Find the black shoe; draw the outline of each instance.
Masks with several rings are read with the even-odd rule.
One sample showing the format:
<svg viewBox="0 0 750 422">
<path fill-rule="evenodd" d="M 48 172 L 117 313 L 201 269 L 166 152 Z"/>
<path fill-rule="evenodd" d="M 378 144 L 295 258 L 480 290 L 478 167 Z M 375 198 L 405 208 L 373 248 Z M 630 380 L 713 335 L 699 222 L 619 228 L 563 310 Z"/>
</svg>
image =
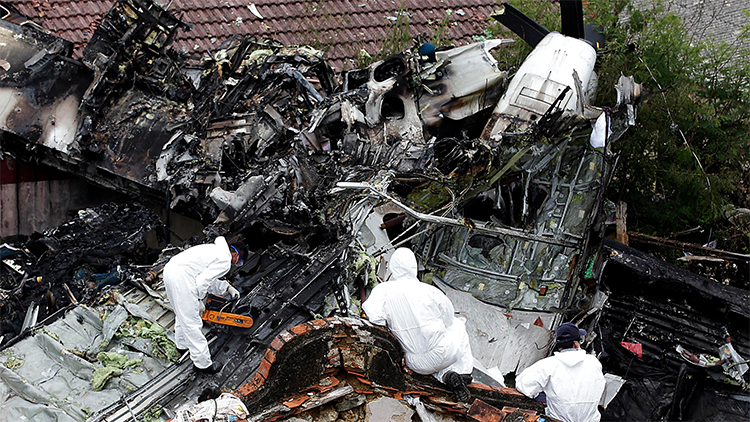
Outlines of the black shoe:
<svg viewBox="0 0 750 422">
<path fill-rule="evenodd" d="M 473 380 L 473 378 L 471 374 L 460 374 L 460 376 L 464 385 L 466 385 L 470 384 Z"/>
<path fill-rule="evenodd" d="M 470 393 L 461 375 L 453 371 L 449 371 L 449 372 L 445 374 L 443 378 L 443 382 L 450 387 L 457 399 L 462 402 L 468 402 L 470 399 Z"/>
<path fill-rule="evenodd" d="M 190 350 L 188 349 L 183 349 L 177 348 L 177 353 L 180 357 L 182 356 Z"/>
<path fill-rule="evenodd" d="M 215 374 L 219 372 L 223 367 L 223 364 L 219 362 L 214 361 L 209 367 L 203 368 L 197 368 L 196 366 L 196 371 L 200 373 L 209 374 Z"/>
</svg>

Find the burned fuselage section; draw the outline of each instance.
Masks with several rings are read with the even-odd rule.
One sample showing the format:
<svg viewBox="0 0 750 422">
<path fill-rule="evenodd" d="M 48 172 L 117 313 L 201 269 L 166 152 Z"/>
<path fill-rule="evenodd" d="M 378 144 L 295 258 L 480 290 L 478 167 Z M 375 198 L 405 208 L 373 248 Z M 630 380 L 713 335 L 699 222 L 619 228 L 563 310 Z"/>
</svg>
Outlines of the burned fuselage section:
<svg viewBox="0 0 750 422">
<path fill-rule="evenodd" d="M 68 58 L 68 51 L 40 46 L 35 37 L 54 44 L 54 37 L 24 32 L 24 40 L 54 64 L 87 74 L 87 78 L 58 77 L 75 95 L 65 96 L 73 107 L 67 120 L 61 121 L 59 111 L 31 113 L 33 126 L 8 117 L 0 125 L 8 135 L 3 152 L 23 156 L 37 148 L 41 159 L 105 185 L 182 211 L 208 224 L 207 235 L 240 234 L 258 243 L 252 246 L 260 252 L 274 245 L 308 257 L 320 247 L 340 251 L 345 264 L 364 253 L 381 267 L 373 274 L 384 277 L 384 252 L 394 245 L 411 244 L 446 282 L 489 302 L 508 308 L 547 311 L 572 304 L 583 268 L 589 266 L 596 246 L 590 229 L 600 217 L 602 191 L 612 173 L 614 158 L 609 147 L 626 129 L 635 96 L 627 97 L 608 111 L 593 106 L 595 50 L 583 41 L 555 33 L 548 34 L 513 78 L 499 68 L 489 51 L 507 42 L 494 39 L 421 57 L 408 51 L 343 75 L 341 85 L 319 51 L 304 47 L 286 47 L 271 41 L 234 37 L 196 63 L 167 48 L 176 31 L 188 27 L 154 2 L 140 0 L 122 0 L 111 8 L 85 51 L 82 65 Z M 375 208 L 390 201 L 390 237 L 351 243 L 365 222 L 387 217 Z M 6 94 L 32 106 L 33 79 L 17 80 L 7 72 L 0 79 Z M 63 142 L 48 142 L 51 132 L 65 129 Z M 23 66 L 28 77 L 42 73 Z M 557 59 L 544 65 L 544 57 L 551 55 Z M 622 83 L 634 91 L 632 81 Z"/>
<path fill-rule="evenodd" d="M 83 63 L 95 72 L 95 77 L 84 96 L 83 104 L 91 108 L 96 108 L 105 104 L 111 96 L 119 94 L 123 89 L 121 84 L 135 79 L 140 83 L 151 88 L 156 92 L 164 94 L 169 88 L 162 83 L 166 80 L 173 82 L 176 68 L 164 51 L 179 29 L 188 29 L 187 25 L 154 3 L 140 0 L 130 0 L 116 3 L 105 15 L 102 22 L 83 52 Z"/>
<path fill-rule="evenodd" d="M 600 358 L 605 369 L 621 374 L 629 380 L 603 416 L 612 420 L 711 420 L 715 418 L 726 420 L 740 420 L 746 418 L 750 409 L 748 405 L 748 369 L 746 359 L 750 352 L 748 334 L 750 330 L 750 294 L 745 290 L 713 281 L 606 238 L 603 253 L 607 263 L 602 273 L 601 284 L 608 297 L 602 306 L 597 329 L 601 345 Z"/>
<path fill-rule="evenodd" d="M 247 37 L 233 37 L 197 61 L 168 47 L 176 32 L 189 26 L 149 0 L 122 0 L 113 5 L 86 49 L 81 63 L 70 58 L 70 44 L 46 34 L 0 21 L 0 35 L 9 41 L 8 65 L 0 71 L 0 96 L 11 103 L 0 116 L 4 154 L 40 160 L 151 203 L 165 204 L 206 224 L 205 236 L 241 236 L 252 250 L 243 267 L 231 276 L 243 295 L 231 311 L 251 315 L 257 324 L 243 335 L 221 331 L 213 342 L 233 363 L 220 382 L 240 386 L 254 374 L 246 367 L 261 364 L 263 347 L 282 330 L 320 315 L 356 314 L 370 287 L 387 277 L 387 260 L 394 247 L 410 245 L 434 279 L 517 316 L 520 324 L 537 324 L 527 346 L 550 336 L 539 331 L 556 325 L 574 308 L 595 316 L 604 306 L 592 298 L 605 257 L 599 253 L 604 189 L 612 176 L 616 158 L 610 147 L 633 124 L 640 86 L 624 76 L 618 84 L 619 102 L 607 108 L 594 106 L 596 50 L 583 40 L 557 33 L 542 34 L 532 54 L 513 76 L 500 68 L 490 52 L 509 41 L 491 40 L 442 51 L 429 58 L 407 51 L 337 77 L 318 50 Z M 182 375 L 163 381 L 175 388 L 184 385 Z M 127 409 L 117 409 L 118 418 L 128 419 Z M 523 368 L 506 364 L 504 373 Z"/>
<path fill-rule="evenodd" d="M 1 117 L 4 139 L 11 133 L 35 145 L 42 145 L 65 154 L 69 152 L 81 122 L 78 110 L 86 85 L 71 84 L 71 81 L 85 81 L 91 79 L 91 71 L 73 63 L 69 58 L 72 51 L 72 43 L 42 32 L 31 26 L 22 26 L 0 19 L 0 38 L 4 52 L 0 65 L 0 77 L 2 81 L 0 88 L 0 103 L 4 104 Z"/>
</svg>

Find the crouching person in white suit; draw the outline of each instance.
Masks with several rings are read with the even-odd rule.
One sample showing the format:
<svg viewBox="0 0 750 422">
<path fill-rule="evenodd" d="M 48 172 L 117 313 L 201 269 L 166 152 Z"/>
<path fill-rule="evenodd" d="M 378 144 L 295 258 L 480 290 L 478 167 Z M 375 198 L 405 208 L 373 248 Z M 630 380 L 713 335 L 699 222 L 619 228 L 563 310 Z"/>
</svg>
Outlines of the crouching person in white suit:
<svg viewBox="0 0 750 422">
<path fill-rule="evenodd" d="M 446 295 L 436 287 L 420 282 L 417 277 L 417 261 L 412 251 L 406 248 L 399 248 L 393 253 L 389 267 L 393 279 L 376 286 L 362 306 L 367 318 L 374 324 L 386 326 L 398 340 L 404 350 L 406 365 L 414 372 L 425 375 L 431 375 L 451 387 L 459 400 L 468 401 L 470 397 L 466 384 L 470 382 L 474 362 L 464 321 L 455 317 L 453 305 Z"/>
<path fill-rule="evenodd" d="M 241 265 L 247 256 L 247 248 L 239 243 L 228 245 L 224 237 L 217 237 L 213 243 L 194 246 L 172 257 L 165 267 L 163 275 L 167 296 L 175 312 L 175 343 L 178 350 L 189 350 L 191 360 L 198 371 L 209 373 L 216 373 L 224 366 L 218 362 L 212 362 L 206 338 L 201 331 L 202 326 L 203 300 L 210 294 L 225 296 L 235 299 L 239 297 L 239 292 L 226 281 L 219 279 L 228 273 L 232 265 Z"/>
</svg>

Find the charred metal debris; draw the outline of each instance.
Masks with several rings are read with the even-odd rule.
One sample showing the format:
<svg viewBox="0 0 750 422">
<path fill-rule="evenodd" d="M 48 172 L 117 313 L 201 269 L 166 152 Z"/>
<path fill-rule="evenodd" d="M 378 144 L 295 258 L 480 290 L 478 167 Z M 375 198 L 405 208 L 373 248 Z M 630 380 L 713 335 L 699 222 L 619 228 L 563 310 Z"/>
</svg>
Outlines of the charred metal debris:
<svg viewBox="0 0 750 422">
<path fill-rule="evenodd" d="M 499 182 L 505 188 L 513 182 L 490 179 L 517 154 L 512 171 L 536 156 L 537 165 L 551 160 L 571 143 L 583 144 L 591 125 L 583 116 L 583 101 L 560 121 L 566 123 L 578 115 L 580 129 L 551 127 L 563 110 L 551 106 L 560 92 L 541 106 L 533 118 L 547 123 L 521 134 L 531 121 L 504 130 L 504 141 L 488 126 L 480 138 L 485 120 L 510 80 L 489 55 L 489 50 L 505 41 L 495 40 L 438 53 L 437 63 L 426 62 L 407 51 L 364 69 L 343 73 L 340 84 L 320 52 L 306 47 L 286 47 L 267 40 L 232 38 L 193 66 L 187 57 L 167 48 L 177 29 L 188 27 L 153 2 L 134 0 L 115 3 L 85 49 L 82 64 L 70 59 L 70 43 L 2 21 L 12 60 L 2 76 L 3 94 L 13 105 L 1 124 L 6 133 L 3 151 L 8 154 L 28 155 L 28 149 L 41 151 L 34 158 L 87 176 L 90 180 L 142 197 L 169 201 L 170 206 L 209 222 L 234 222 L 232 229 L 241 231 L 262 207 L 256 197 L 263 196 L 277 202 L 273 218 L 266 218 L 267 226 L 293 227 L 301 220 L 309 223 L 305 209 L 320 209 L 318 203 L 337 181 L 366 181 L 380 171 L 393 171 L 400 190 L 414 190 L 414 198 L 433 179 L 455 191 L 454 210 L 466 200 L 462 192 L 475 186 L 489 189 Z M 519 229 L 529 224 L 537 209 L 522 210 L 523 194 L 503 218 Z M 525 175 L 539 172 L 528 163 Z M 584 95 L 567 90 L 564 98 Z M 444 206 L 446 196 L 431 201 Z M 516 179 L 523 186 L 530 177 Z"/>
<path fill-rule="evenodd" d="M 624 353 L 613 338 L 642 345 L 653 367 L 678 362 L 664 315 L 674 307 L 685 313 L 682 330 L 696 317 L 704 334 L 679 338 L 681 343 L 707 352 L 721 335 L 710 326 L 728 325 L 733 332 L 747 327 L 747 313 L 736 306 L 749 295 L 694 283 L 690 286 L 727 310 L 702 319 L 684 294 L 679 304 L 663 303 L 649 288 L 651 271 L 640 272 L 645 289 L 637 295 L 610 269 L 629 265 L 602 245 L 607 207 L 603 197 L 618 158 L 610 148 L 635 121 L 641 86 L 623 75 L 617 85 L 618 101 L 609 107 L 594 106 L 597 50 L 578 33 L 558 34 L 519 19 L 507 4 L 495 18 L 521 26 L 516 31 L 536 48 L 513 75 L 499 68 L 490 51 L 512 41 L 491 40 L 437 52 L 433 58 L 406 51 L 363 68 L 336 75 L 318 50 L 237 35 L 199 58 L 168 48 L 176 32 L 190 26 L 150 0 L 120 0 L 108 11 L 79 62 L 71 58 L 71 43 L 30 27 L 0 20 L 0 39 L 8 53 L 0 71 L 0 101 L 9 104 L 0 116 L 0 154 L 54 166 L 149 203 L 162 205 L 202 221 L 206 237 L 241 236 L 252 250 L 243 267 L 231 275 L 242 296 L 231 311 L 253 316 L 256 324 L 247 331 L 213 330 L 211 352 L 229 365 L 217 381 L 229 387 L 250 383 L 269 343 L 282 331 L 321 315 L 358 315 L 369 287 L 386 277 L 387 261 L 394 247 L 411 246 L 432 278 L 505 310 L 522 325 L 549 328 L 573 317 L 592 334 L 585 345 L 610 356 Z M 127 216 L 117 217 L 122 205 L 84 211 L 72 223 L 10 248 L 15 273 L 3 279 L 3 301 L 19 288 L 76 300 L 92 297 L 114 273 L 147 292 L 136 300 L 148 300 L 159 283 L 159 268 L 174 250 L 145 250 L 145 234 L 161 227 L 154 214 L 137 205 L 128 206 Z M 140 412 L 154 405 L 175 409 L 183 396 L 197 396 L 207 381 L 188 382 L 190 370 L 182 364 L 135 390 L 125 404 L 138 402 Z M 96 420 L 129 420 L 133 410 L 119 402 L 101 410 Z M 651 415 L 677 415 L 686 384 Z M 2 308 L 19 320 L 28 302 Z M 662 327 L 653 337 L 632 329 L 650 324 Z M 627 378 L 629 369 L 611 363 L 611 371 Z M 747 338 L 739 336 L 739 352 L 747 356 Z M 679 277 L 664 278 L 679 291 Z M 598 329 L 606 320 L 611 334 Z M 662 310 L 644 313 L 643 306 Z"/>
<path fill-rule="evenodd" d="M 154 212 L 137 203 L 124 205 L 110 204 L 80 211 L 75 218 L 55 228 L 34 235 L 14 246 L 6 244 L 0 246 L 2 261 L 0 265 L 0 317 L 3 325 L 0 334 L 0 344 L 6 345 L 19 335 L 24 335 L 39 322 L 57 313 L 62 313 L 78 303 L 93 303 L 108 286 L 119 285 L 135 275 L 144 275 L 158 256 L 158 252 L 148 247 L 147 236 L 164 237 L 163 223 Z"/>
<path fill-rule="evenodd" d="M 544 304 L 568 306 L 576 287 L 565 289 L 569 273 L 578 273 L 588 262 L 588 236 L 601 208 L 602 188 L 612 173 L 614 158 L 608 148 L 632 122 L 639 88 L 631 79 L 622 78 L 620 102 L 612 109 L 590 106 L 596 51 L 583 41 L 552 33 L 536 59 L 512 78 L 498 68 L 489 51 L 507 41 L 493 40 L 439 52 L 433 62 L 406 51 L 364 69 L 346 72 L 338 80 L 319 52 L 306 47 L 287 47 L 265 40 L 232 38 L 192 67 L 186 57 L 166 48 L 175 31 L 186 26 L 154 3 L 143 1 L 122 1 L 115 4 L 84 51 L 83 64 L 68 59 L 64 42 L 23 28 L 17 38 L 17 29 L 3 22 L 9 44 L 17 57 L 3 76 L 3 96 L 13 103 L 11 112 L 1 123 L 6 132 L 3 152 L 33 158 L 81 174 L 95 182 L 162 203 L 210 223 L 210 233 L 267 232 L 308 251 L 354 231 L 349 205 L 369 195 L 375 203 L 397 198 L 407 227 L 435 222 L 460 235 L 487 233 L 499 239 L 493 253 L 502 255 L 498 281 L 512 284 L 511 294 L 490 290 L 491 302 L 507 305 L 517 302 L 533 308 L 537 292 L 545 286 Z M 556 51 L 561 62 L 559 82 L 534 73 L 540 59 Z M 568 41 L 585 50 L 586 59 L 580 62 L 563 60 Z M 601 146 L 591 146 L 592 121 L 602 121 L 602 133 L 610 130 Z M 456 267 L 436 249 L 427 254 L 442 266 Z"/>
</svg>

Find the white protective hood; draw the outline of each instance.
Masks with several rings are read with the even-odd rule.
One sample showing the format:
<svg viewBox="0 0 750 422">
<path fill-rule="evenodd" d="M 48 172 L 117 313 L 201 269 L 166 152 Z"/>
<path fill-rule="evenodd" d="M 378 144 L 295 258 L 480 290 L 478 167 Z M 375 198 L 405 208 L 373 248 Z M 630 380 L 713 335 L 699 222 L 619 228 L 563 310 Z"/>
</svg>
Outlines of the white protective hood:
<svg viewBox="0 0 750 422">
<path fill-rule="evenodd" d="M 194 246 L 180 253 L 172 258 L 167 265 L 173 269 L 180 271 L 185 278 L 183 286 L 192 289 L 194 294 L 201 300 L 209 293 L 222 296 L 227 290 L 228 282 L 218 279 L 228 273 L 232 264 L 232 258 L 229 247 L 224 237 L 220 236 L 215 239 L 214 243 L 210 243 Z"/>
<path fill-rule="evenodd" d="M 541 392 L 545 392 L 547 399 L 547 415 L 569 422 L 598 422 L 601 417 L 597 409 L 604 390 L 605 382 L 600 362 L 593 356 L 580 349 L 557 352 L 552 356 L 539 361 L 522 372 L 516 379 L 516 389 L 525 395 L 534 398 Z"/>
<path fill-rule="evenodd" d="M 376 324 L 387 326 L 399 341 L 405 352 L 406 365 L 414 371 L 421 374 L 432 374 L 442 382 L 442 375 L 451 370 L 460 373 L 472 373 L 473 361 L 464 322 L 454 317 L 454 308 L 445 294 L 435 287 L 421 282 L 417 278 L 417 261 L 410 249 L 400 248 L 394 252 L 390 262 L 391 281 L 382 283 L 375 287 L 362 307 L 370 321 Z"/>
</svg>

